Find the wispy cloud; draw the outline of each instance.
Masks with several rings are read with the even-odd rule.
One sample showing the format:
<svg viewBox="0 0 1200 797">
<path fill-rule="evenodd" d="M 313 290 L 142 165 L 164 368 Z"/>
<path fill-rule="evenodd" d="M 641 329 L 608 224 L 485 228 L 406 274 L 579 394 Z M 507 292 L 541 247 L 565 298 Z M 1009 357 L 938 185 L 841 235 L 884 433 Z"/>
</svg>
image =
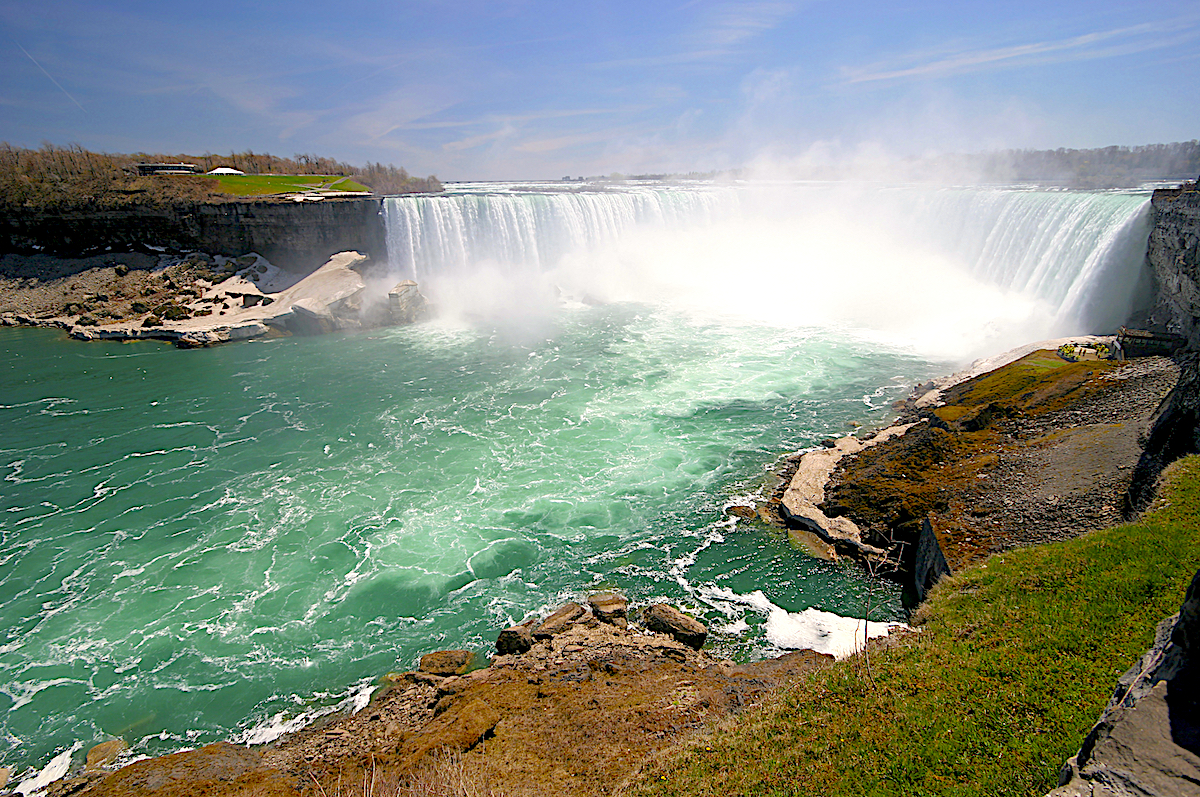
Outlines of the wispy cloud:
<svg viewBox="0 0 1200 797">
<path fill-rule="evenodd" d="M 733 3 L 717 7 L 708 19 L 706 24 L 698 33 L 699 37 L 715 47 L 733 47 L 775 27 L 786 17 L 796 10 L 796 4 L 789 2 L 757 2 L 753 3 Z"/>
<path fill-rule="evenodd" d="M 1063 39 L 1033 42 L 999 47 L 985 47 L 933 54 L 926 52 L 908 54 L 895 59 L 843 70 L 843 83 L 859 83 L 902 80 L 912 78 L 944 77 L 986 70 L 1017 68 L 1032 65 L 1099 59 L 1176 46 L 1182 42 L 1196 38 L 1200 31 L 1194 21 L 1178 21 L 1171 23 L 1147 23 L 1104 31 L 1093 32 Z"/>
<path fill-rule="evenodd" d="M 473 119 L 469 119 L 415 122 L 404 125 L 402 129 L 415 130 L 463 128 L 494 124 L 511 124 L 554 119 L 617 113 L 634 110 L 640 110 L 645 106 L 631 106 L 618 108 L 592 108 L 537 111 L 523 114 L 488 115 Z"/>
<path fill-rule="evenodd" d="M 755 2 L 751 3 L 722 3 L 703 15 L 696 26 L 680 38 L 678 51 L 654 55 L 612 60 L 593 64 L 594 68 L 648 68 L 713 62 L 737 52 L 741 46 L 757 36 L 774 28 L 797 9 L 797 4 L 792 2 Z"/>
<path fill-rule="evenodd" d="M 567 149 L 574 147 L 602 142 L 610 142 L 619 136 L 623 136 L 635 131 L 642 133 L 646 131 L 631 127 L 622 127 L 531 140 L 525 141 L 513 148 L 515 151 L 538 154 Z"/>
</svg>

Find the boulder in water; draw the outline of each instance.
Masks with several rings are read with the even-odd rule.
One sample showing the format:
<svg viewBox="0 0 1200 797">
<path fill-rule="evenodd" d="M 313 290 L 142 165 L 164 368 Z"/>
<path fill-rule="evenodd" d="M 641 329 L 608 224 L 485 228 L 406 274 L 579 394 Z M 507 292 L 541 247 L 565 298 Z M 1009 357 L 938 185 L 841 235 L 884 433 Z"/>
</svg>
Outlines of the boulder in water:
<svg viewBox="0 0 1200 797">
<path fill-rule="evenodd" d="M 393 324 L 402 325 L 411 324 L 421 320 L 428 315 L 428 304 L 426 298 L 418 291 L 417 283 L 411 280 L 405 280 L 400 282 L 389 291 L 388 295 L 390 316 Z"/>
</svg>

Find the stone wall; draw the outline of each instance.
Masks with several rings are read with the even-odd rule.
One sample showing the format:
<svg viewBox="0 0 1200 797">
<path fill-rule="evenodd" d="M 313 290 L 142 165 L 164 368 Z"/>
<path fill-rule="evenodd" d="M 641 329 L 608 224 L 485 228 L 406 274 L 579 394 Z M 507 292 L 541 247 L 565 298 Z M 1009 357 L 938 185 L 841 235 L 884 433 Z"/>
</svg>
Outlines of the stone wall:
<svg viewBox="0 0 1200 797">
<path fill-rule="evenodd" d="M 1145 508 L 1154 496 L 1159 475 L 1166 466 L 1180 457 L 1200 451 L 1200 194 L 1193 183 L 1180 188 L 1155 190 L 1152 199 L 1155 222 L 1149 238 L 1147 256 L 1155 281 L 1155 304 L 1150 316 L 1151 326 L 1184 335 L 1187 349 L 1178 357 L 1181 367 L 1180 381 L 1159 409 L 1141 458 L 1135 470 L 1125 501 L 1125 514 L 1131 518 Z"/>
<path fill-rule="evenodd" d="M 265 200 L 160 207 L 140 206 L 113 210 L 15 211 L 0 217 L 0 253 L 49 254 L 64 257 L 81 257 L 111 251 L 145 251 L 153 247 L 236 256 L 254 251 L 282 268 L 306 274 L 323 265 L 334 252 L 355 250 L 381 261 L 387 257 L 380 197 L 357 198 L 331 198 L 316 202 Z"/>
<path fill-rule="evenodd" d="M 1156 283 L 1156 302 L 1151 314 L 1153 324 L 1188 337 L 1189 348 L 1200 349 L 1200 192 L 1193 186 L 1189 189 L 1159 189 L 1154 192 L 1152 200 L 1155 222 L 1149 238 L 1147 255 Z"/>
</svg>

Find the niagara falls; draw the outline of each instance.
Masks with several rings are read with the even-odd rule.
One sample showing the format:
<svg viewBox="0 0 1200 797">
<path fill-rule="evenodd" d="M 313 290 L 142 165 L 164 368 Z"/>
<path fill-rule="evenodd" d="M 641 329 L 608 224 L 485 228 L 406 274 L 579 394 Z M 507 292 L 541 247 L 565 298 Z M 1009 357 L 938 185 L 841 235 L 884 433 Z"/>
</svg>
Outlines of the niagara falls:
<svg viewBox="0 0 1200 797">
<path fill-rule="evenodd" d="M 1178 797 L 1200 785 L 1200 65 L 1195 2 L 831 3 L 765 0 L 276 4 L 44 0 L 0 6 L 0 794 L 24 797 L 935 797 Z"/>
<path fill-rule="evenodd" d="M 468 184 L 439 195 L 386 199 L 387 273 L 417 279 L 440 315 L 426 324 L 354 334 L 270 340 L 183 353 L 157 343 L 80 345 L 43 330 L 8 331 L 4 341 L 4 612 L 5 730 L 35 762 L 93 732 L 118 732 L 152 755 L 229 737 L 261 741 L 370 694 L 374 678 L 434 646 L 488 650 L 494 630 L 594 589 L 616 586 L 636 602 L 677 601 L 714 625 L 713 647 L 735 658 L 760 657 L 788 649 L 789 633 L 769 617 L 813 609 L 853 618 L 865 608 L 867 581 L 854 564 L 814 560 L 776 533 L 726 515 L 722 509 L 763 489 L 765 472 L 780 456 L 863 426 L 882 426 L 913 385 L 971 358 L 1024 342 L 1111 327 L 1135 309 L 1148 227 L 1145 193 L 819 185 L 750 187 L 649 185 L 553 191 L 539 184 Z M 900 589 L 888 584 L 871 609 L 874 622 L 904 619 Z"/>
</svg>

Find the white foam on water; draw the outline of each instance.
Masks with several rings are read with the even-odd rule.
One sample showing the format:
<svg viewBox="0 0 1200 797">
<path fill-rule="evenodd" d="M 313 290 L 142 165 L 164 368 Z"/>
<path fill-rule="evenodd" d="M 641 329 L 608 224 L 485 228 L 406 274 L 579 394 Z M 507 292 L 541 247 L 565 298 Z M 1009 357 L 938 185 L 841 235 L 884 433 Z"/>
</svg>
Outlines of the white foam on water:
<svg viewBox="0 0 1200 797">
<path fill-rule="evenodd" d="M 703 598 L 715 607 L 727 612 L 730 604 L 746 607 L 764 613 L 767 617 L 765 631 L 768 642 L 778 648 L 788 650 L 806 649 L 844 659 L 862 650 L 867 640 L 887 636 L 894 630 L 909 628 L 904 623 L 866 621 L 812 608 L 796 612 L 789 612 L 770 601 L 760 589 L 744 595 L 722 587 L 703 587 L 700 591 Z"/>
<path fill-rule="evenodd" d="M 54 756 L 46 766 L 32 776 L 21 781 L 14 791 L 26 797 L 33 797 L 42 793 L 49 785 L 62 778 L 68 773 L 72 760 L 73 754 L 82 747 L 82 742 L 77 741 L 69 748 Z"/>
<path fill-rule="evenodd" d="M 344 698 L 332 705 L 307 709 L 294 715 L 286 711 L 279 712 L 266 718 L 242 732 L 230 738 L 235 744 L 256 745 L 272 742 L 287 734 L 301 730 L 322 717 L 345 711 L 354 714 L 369 705 L 375 686 L 372 681 L 368 680 L 355 685 Z"/>
</svg>

